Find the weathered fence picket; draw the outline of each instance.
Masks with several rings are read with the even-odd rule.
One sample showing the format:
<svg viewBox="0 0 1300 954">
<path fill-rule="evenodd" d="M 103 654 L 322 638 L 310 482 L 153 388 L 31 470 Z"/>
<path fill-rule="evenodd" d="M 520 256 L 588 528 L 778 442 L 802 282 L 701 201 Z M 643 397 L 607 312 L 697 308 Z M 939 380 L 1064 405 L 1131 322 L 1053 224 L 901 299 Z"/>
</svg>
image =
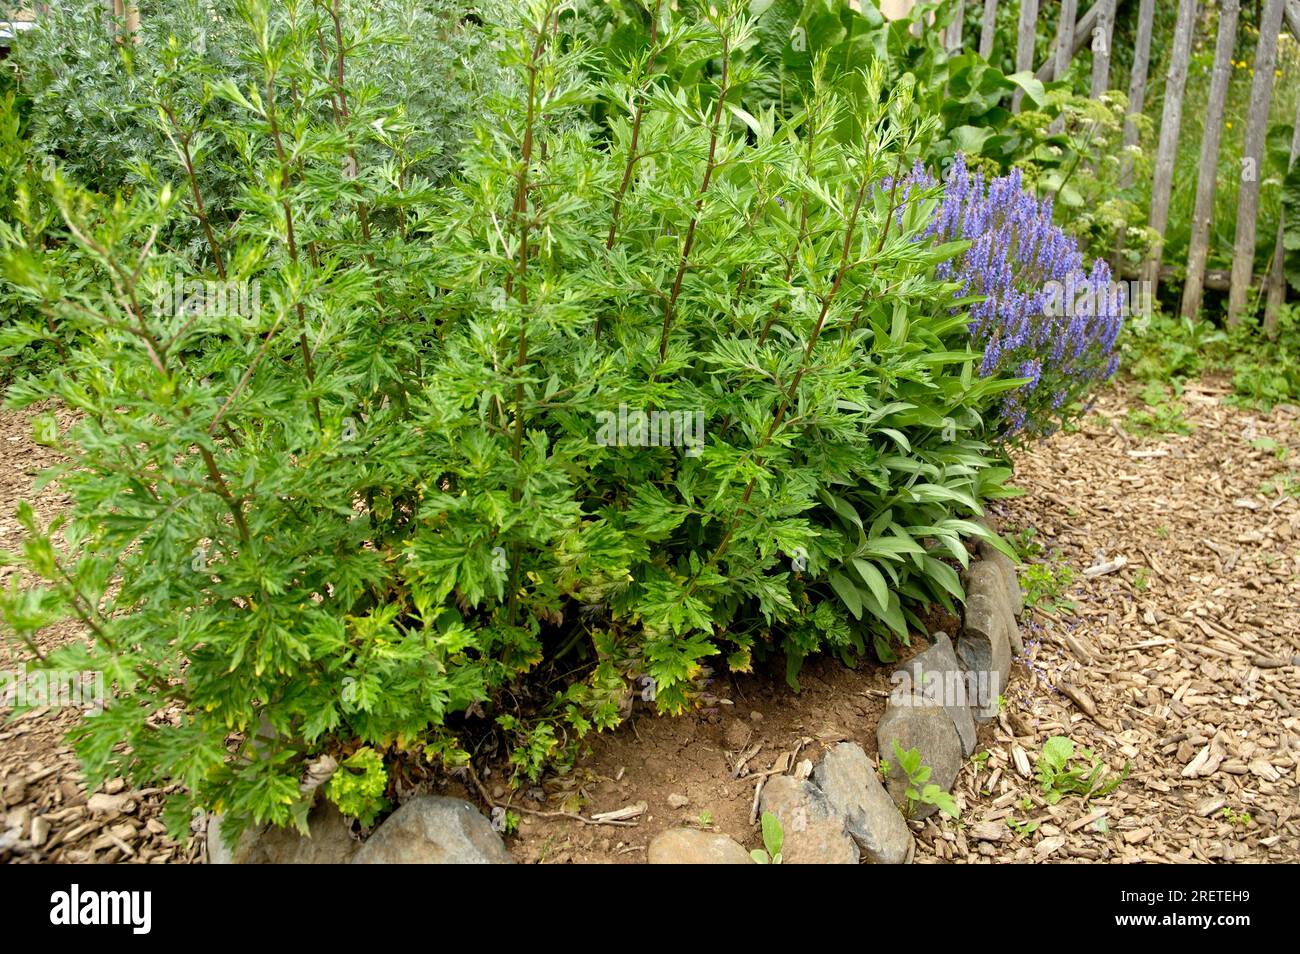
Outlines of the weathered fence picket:
<svg viewBox="0 0 1300 954">
<path fill-rule="evenodd" d="M 1198 4 L 1195 0 L 1180 0 L 1175 28 L 1174 41 L 1168 68 L 1153 180 L 1149 224 L 1158 237 L 1145 262 L 1142 278 L 1148 283 L 1153 297 L 1159 282 L 1164 236 L 1167 227 L 1175 163 L 1189 62 Z"/>
<path fill-rule="evenodd" d="M 1209 235 L 1217 184 L 1218 163 L 1226 100 L 1232 72 L 1241 0 L 1220 0 L 1215 58 L 1202 137 L 1195 204 L 1192 219 L 1187 268 L 1180 311 L 1183 317 L 1196 318 L 1201 306 L 1209 247 Z"/>
<path fill-rule="evenodd" d="M 1233 326 L 1240 321 L 1245 310 L 1253 271 L 1263 156 L 1276 61 L 1277 42 L 1283 19 L 1283 0 L 1266 0 L 1260 23 L 1260 30 L 1255 59 L 1243 153 L 1232 268 L 1232 280 L 1227 309 L 1228 323 Z"/>
</svg>

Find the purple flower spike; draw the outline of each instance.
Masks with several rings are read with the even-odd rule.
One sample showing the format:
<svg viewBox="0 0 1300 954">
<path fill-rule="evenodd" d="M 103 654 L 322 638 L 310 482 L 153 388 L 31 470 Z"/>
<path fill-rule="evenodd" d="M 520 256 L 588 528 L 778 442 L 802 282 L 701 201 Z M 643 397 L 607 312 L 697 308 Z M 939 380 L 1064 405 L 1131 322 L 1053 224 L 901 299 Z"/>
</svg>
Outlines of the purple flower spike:
<svg viewBox="0 0 1300 954">
<path fill-rule="evenodd" d="M 958 153 L 946 177 L 934 216 L 921 238 L 939 243 L 966 240 L 971 243 L 965 252 L 938 267 L 936 277 L 959 285 L 954 297 L 981 296 L 983 300 L 970 306 L 968 329 L 982 357 L 979 375 L 1026 378 L 1026 383 L 1005 395 L 1000 412 L 1000 428 L 1004 436 L 1044 436 L 1054 430 L 1058 417 L 1089 390 L 1115 373 L 1119 361 L 1114 351 L 1127 307 L 1123 285 L 1113 282 L 1109 266 L 1099 259 L 1086 271 L 1078 241 L 1052 222 L 1052 199 L 1039 199 L 1024 187 L 1021 170 L 1013 168 L 1009 175 L 985 182 L 981 174 L 969 172 L 963 155 Z M 918 164 L 900 185 L 904 203 L 933 188 L 935 180 Z"/>
</svg>

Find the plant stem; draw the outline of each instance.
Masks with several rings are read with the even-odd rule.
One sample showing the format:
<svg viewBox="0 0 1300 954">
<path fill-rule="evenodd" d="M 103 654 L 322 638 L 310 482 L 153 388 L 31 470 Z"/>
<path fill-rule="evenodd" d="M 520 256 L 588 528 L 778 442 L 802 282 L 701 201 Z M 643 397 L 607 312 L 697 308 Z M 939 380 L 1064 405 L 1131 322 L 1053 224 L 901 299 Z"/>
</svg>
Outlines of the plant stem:
<svg viewBox="0 0 1300 954">
<path fill-rule="evenodd" d="M 715 168 L 716 149 L 726 97 L 729 90 L 730 43 L 726 23 L 722 29 L 722 51 L 720 85 L 710 131 L 709 149 L 704 173 L 693 212 L 683 244 L 679 264 L 668 300 L 665 304 L 663 324 L 659 348 L 659 363 L 663 363 L 666 358 L 669 336 L 673 322 L 676 304 L 688 265 L 699 219 Z"/>
<path fill-rule="evenodd" d="M 167 134 L 181 157 L 196 205 L 196 215 L 204 231 L 207 241 L 212 252 L 215 266 L 221 281 L 227 279 L 222 253 L 206 212 L 196 175 L 190 150 L 193 133 L 183 133 L 176 116 L 171 107 L 163 102 L 159 104 L 167 117 L 172 128 Z M 172 129 L 176 133 L 173 139 Z"/>
<path fill-rule="evenodd" d="M 521 306 L 515 373 L 517 377 L 514 399 L 515 418 L 511 453 L 516 465 L 521 461 L 525 421 L 524 407 L 525 389 L 521 374 L 528 358 L 528 295 L 526 282 L 528 265 L 530 221 L 528 211 L 529 172 L 533 157 L 537 98 L 537 88 L 540 63 L 554 9 L 552 5 L 537 30 L 537 36 L 527 68 L 528 76 L 527 112 L 513 207 L 513 215 L 518 236 L 518 261 L 514 275 L 507 282 L 508 290 L 513 293 Z M 513 546 L 508 598 L 508 621 L 513 626 L 517 613 L 517 590 L 523 552 L 517 543 Z M 511 490 L 512 503 L 517 505 L 522 498 L 522 490 L 517 480 Z"/>
<path fill-rule="evenodd" d="M 643 69 L 637 89 L 637 101 L 635 107 L 628 153 L 621 182 L 614 198 L 609 229 L 606 241 L 606 250 L 612 249 L 615 241 L 623 200 L 630 183 L 635 164 L 640 157 L 638 153 L 640 132 L 642 124 L 646 89 L 659 51 L 656 46 L 659 12 L 663 0 L 656 0 L 651 23 L 649 42 L 650 51 Z"/>
<path fill-rule="evenodd" d="M 286 190 L 289 184 L 289 167 L 278 123 L 274 104 L 275 88 L 275 72 L 268 69 L 265 112 L 269 125 L 281 172 L 280 188 Z M 313 361 L 307 342 L 305 308 L 300 300 L 296 300 L 295 308 L 299 321 L 299 346 L 304 362 L 304 368 L 309 384 L 315 386 L 315 377 Z M 297 264 L 299 260 L 292 209 L 288 197 L 281 197 L 281 204 L 285 215 L 286 231 L 286 243 L 291 262 Z M 318 397 L 312 396 L 311 403 L 318 428 L 322 426 L 322 419 Z"/>
</svg>

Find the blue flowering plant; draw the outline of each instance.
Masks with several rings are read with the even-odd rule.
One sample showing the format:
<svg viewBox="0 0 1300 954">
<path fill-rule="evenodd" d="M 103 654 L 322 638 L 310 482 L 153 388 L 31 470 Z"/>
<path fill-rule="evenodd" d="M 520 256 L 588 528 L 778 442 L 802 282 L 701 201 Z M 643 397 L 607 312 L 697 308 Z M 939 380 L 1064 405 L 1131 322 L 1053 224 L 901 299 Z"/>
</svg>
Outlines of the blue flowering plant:
<svg viewBox="0 0 1300 954">
<path fill-rule="evenodd" d="M 936 277 L 956 284 L 956 301 L 963 306 L 971 299 L 967 328 L 973 348 L 982 354 L 979 376 L 1023 379 L 1023 384 L 1005 393 L 992 424 L 998 439 L 1046 437 L 1079 405 L 1090 390 L 1111 377 L 1118 367 L 1117 340 L 1131 299 L 1125 286 L 1112 280 L 1110 265 L 1099 259 L 1086 266 L 1078 240 L 1052 222 L 1053 200 L 1038 198 L 1024 186 L 1020 170 L 987 181 L 980 172 L 971 172 L 959 153 L 940 185 L 928 171 L 917 165 L 901 184 L 905 195 L 917 201 L 939 197 L 924 238 L 940 243 L 967 242 L 965 249 L 937 267 Z"/>
</svg>

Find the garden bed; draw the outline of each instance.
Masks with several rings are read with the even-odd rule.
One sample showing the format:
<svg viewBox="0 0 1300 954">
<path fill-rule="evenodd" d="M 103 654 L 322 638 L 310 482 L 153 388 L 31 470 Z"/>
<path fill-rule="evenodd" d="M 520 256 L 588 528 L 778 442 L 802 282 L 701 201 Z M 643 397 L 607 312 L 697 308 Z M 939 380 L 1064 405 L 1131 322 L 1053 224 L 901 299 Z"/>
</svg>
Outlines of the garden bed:
<svg viewBox="0 0 1300 954">
<path fill-rule="evenodd" d="M 954 790 L 961 822 L 933 817 L 918 825 L 916 860 L 1288 861 L 1300 854 L 1300 813 L 1294 799 L 1300 780 L 1300 610 L 1293 543 L 1300 538 L 1300 506 L 1295 495 L 1269 493 L 1291 476 L 1300 453 L 1300 410 L 1284 406 L 1265 416 L 1226 405 L 1222 385 L 1211 380 L 1188 388 L 1182 401 L 1192 435 L 1134 434 L 1123 423 L 1144 407 L 1131 382 L 1107 390 L 1082 426 L 1026 451 L 1017 462 L 1026 495 L 1003 506 L 1005 527 L 1032 527 L 1041 546 L 1029 591 L 1041 601 L 1022 621 L 1028 656 L 1016 663 L 1002 716 L 978 731 L 982 766 L 968 760 Z M 809 660 L 796 695 L 775 672 L 717 680 L 714 692 L 733 703 L 673 719 L 638 711 L 617 731 L 600 735 L 569 777 L 544 779 L 540 794 L 527 787 L 509 798 L 532 809 L 597 814 L 644 802 L 647 810 L 630 826 L 587 825 L 570 818 L 525 815 L 507 847 L 520 862 L 643 862 L 650 839 L 672 826 L 710 827 L 756 849 L 761 841 L 751 817 L 755 780 L 734 778 L 734 753 L 762 744 L 745 771 L 763 772 L 786 751 L 815 762 L 833 743 L 851 739 L 875 757 L 875 735 L 893 667 L 846 668 L 830 658 Z M 156 795 L 137 798 L 131 811 L 91 810 L 71 752 L 59 741 L 70 717 L 46 711 L 0 729 L 0 790 L 23 796 L 6 798 L 6 815 L 28 809 L 22 841 L 31 844 L 31 817 L 49 817 L 46 845 L 10 855 L 10 860 L 183 861 L 201 858 L 201 838 L 182 846 L 161 835 Z M 1093 748 L 1112 773 L 1130 761 L 1130 775 L 1111 795 L 1088 803 L 1071 796 L 1049 805 L 1039 784 L 1017 769 L 1018 750 L 1031 766 L 1053 735 Z M 0 512 L 10 512 L 49 452 L 30 443 L 23 414 L 0 413 Z M 438 792 L 478 802 L 471 785 L 448 777 Z M 1084 691 L 1096 707 L 1091 715 L 1059 690 L 1062 681 Z M 37 507 L 48 518 L 61 506 L 58 495 L 47 489 Z M 1120 570 L 1089 577 L 1084 572 L 1124 556 Z M 500 778 L 488 774 L 483 783 L 496 796 Z M 76 636 L 67 629 L 49 635 L 50 643 Z M 15 533 L 10 518 L 0 518 L 0 532 Z M 132 848 L 128 855 L 106 835 L 112 834 Z"/>
</svg>

